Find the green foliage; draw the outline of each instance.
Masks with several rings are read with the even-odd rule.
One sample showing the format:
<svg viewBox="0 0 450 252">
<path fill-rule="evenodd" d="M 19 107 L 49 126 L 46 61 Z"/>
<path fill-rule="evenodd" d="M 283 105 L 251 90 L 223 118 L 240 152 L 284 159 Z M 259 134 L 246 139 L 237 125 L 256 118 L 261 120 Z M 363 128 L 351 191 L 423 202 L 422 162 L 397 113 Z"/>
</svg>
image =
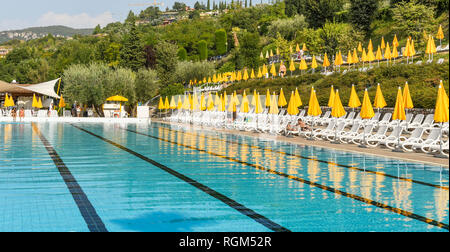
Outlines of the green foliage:
<svg viewBox="0 0 450 252">
<path fill-rule="evenodd" d="M 363 35 L 359 32 L 355 31 L 351 25 L 343 23 L 326 23 L 322 29 L 317 30 L 323 43 L 322 46 L 323 50 L 330 55 L 335 54 L 337 50 L 341 50 L 345 54 L 347 51 L 357 47 L 358 43 L 363 40 Z"/>
<path fill-rule="evenodd" d="M 227 34 L 225 30 L 226 29 L 220 29 L 215 31 L 215 42 L 216 54 L 219 55 L 225 55 L 227 51 Z"/>
<path fill-rule="evenodd" d="M 370 26 L 374 18 L 378 8 L 379 0 L 350 0 L 351 5 L 349 13 L 351 22 L 356 27 L 366 32 L 370 31 Z"/>
<path fill-rule="evenodd" d="M 366 72 L 351 71 L 345 74 L 336 73 L 325 77 L 318 73 L 314 74 L 305 74 L 297 77 L 289 78 L 281 78 L 262 80 L 252 80 L 235 84 L 229 87 L 225 90 L 228 94 L 236 91 L 241 95 L 245 89 L 248 94 L 255 89 L 262 94 L 268 89 L 279 92 L 281 87 L 286 94 L 298 88 L 304 105 L 307 106 L 310 92 L 312 86 L 315 88 L 319 102 L 322 106 L 326 106 L 328 101 L 330 86 L 334 85 L 335 89 L 339 89 L 340 96 L 345 107 L 348 102 L 352 85 L 353 83 L 361 100 L 363 96 L 364 89 L 368 88 L 369 94 L 372 100 L 375 96 L 377 83 L 381 84 L 383 94 L 389 107 L 394 107 L 398 86 L 403 87 L 406 81 L 408 81 L 412 98 L 416 108 L 422 108 L 433 109 L 436 101 L 437 90 L 440 80 L 443 80 L 446 90 L 448 90 L 449 76 L 449 62 L 439 65 L 435 64 L 425 65 L 406 65 L 400 64 L 388 67 L 384 66 L 374 68 Z"/>
<path fill-rule="evenodd" d="M 202 61 L 206 60 L 208 57 L 208 53 L 207 42 L 203 40 L 200 40 L 197 45 L 197 46 L 199 53 L 199 59 Z"/>
<path fill-rule="evenodd" d="M 160 95 L 163 97 L 169 97 L 177 95 L 184 94 L 185 90 L 183 85 L 182 84 L 174 83 L 176 84 L 171 84 L 165 87 L 160 90 Z"/>
<path fill-rule="evenodd" d="M 161 41 L 155 45 L 156 57 L 156 69 L 158 76 L 160 80 L 163 85 L 167 85 L 173 82 L 173 73 L 175 72 L 177 64 L 177 53 L 178 49 L 176 45 L 165 41 Z"/>
<path fill-rule="evenodd" d="M 259 54 L 261 50 L 260 45 L 260 36 L 256 33 L 245 32 L 241 35 L 240 39 L 240 45 L 239 49 L 235 54 L 235 62 L 237 69 L 241 69 L 245 67 L 252 68 L 257 68 L 259 65 Z"/>
<path fill-rule="evenodd" d="M 129 34 L 125 37 L 120 55 L 121 60 L 119 65 L 122 67 L 126 67 L 130 68 L 134 71 L 137 71 L 145 65 L 145 59 L 138 32 L 136 26 L 133 25 L 131 29 Z"/>
<path fill-rule="evenodd" d="M 432 7 L 417 3 L 415 0 L 408 2 L 401 2 L 397 4 L 393 10 L 394 29 L 402 36 L 411 36 L 414 40 L 416 44 L 423 46 L 427 42 L 423 36 L 424 31 L 429 34 L 431 33 L 435 33 L 435 25 L 436 21 L 434 17 L 434 8 Z"/>
<path fill-rule="evenodd" d="M 183 47 L 182 47 L 178 49 L 177 55 L 179 60 L 182 61 L 186 61 L 187 59 L 187 52 L 185 48 Z"/>
<path fill-rule="evenodd" d="M 336 13 L 342 10 L 344 2 L 343 0 L 304 0 L 303 12 L 298 12 L 298 14 L 304 14 L 308 23 L 313 27 L 316 28 L 322 27 L 327 21 L 330 22 L 334 21 L 335 13 Z"/>
<path fill-rule="evenodd" d="M 142 103 L 146 102 L 157 95 L 160 86 L 157 75 L 157 72 L 153 70 L 141 69 L 136 73 L 135 85 L 136 93 L 136 98 L 137 102 L 142 102 Z"/>
<path fill-rule="evenodd" d="M 177 66 L 176 70 L 174 74 L 174 82 L 179 83 L 189 84 L 189 81 L 195 79 L 200 80 L 204 78 L 205 77 L 211 77 L 214 72 L 214 65 L 213 63 L 205 62 L 179 62 Z"/>
<path fill-rule="evenodd" d="M 308 23 L 305 21 L 305 17 L 302 15 L 297 15 L 293 17 L 286 19 L 279 19 L 272 21 L 272 22 L 268 28 L 268 35 L 274 38 L 276 37 L 278 33 L 285 39 L 290 41 L 294 39 L 297 31 L 302 30 L 308 27 Z"/>
</svg>

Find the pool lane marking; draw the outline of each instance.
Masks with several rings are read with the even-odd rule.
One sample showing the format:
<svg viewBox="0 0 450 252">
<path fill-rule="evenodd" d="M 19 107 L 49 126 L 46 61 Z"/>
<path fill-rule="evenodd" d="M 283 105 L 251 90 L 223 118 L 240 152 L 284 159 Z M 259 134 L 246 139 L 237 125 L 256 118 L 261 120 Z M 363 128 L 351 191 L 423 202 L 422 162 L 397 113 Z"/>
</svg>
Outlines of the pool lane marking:
<svg viewBox="0 0 450 252">
<path fill-rule="evenodd" d="M 87 225 L 90 232 L 108 232 L 103 222 L 97 213 L 95 209 L 82 189 L 68 168 L 52 146 L 47 140 L 36 125 L 35 123 L 32 123 L 32 127 L 35 132 L 39 135 L 40 139 L 57 168 L 72 196 L 81 214 Z"/>
<path fill-rule="evenodd" d="M 74 127 L 82 131 L 100 139 L 107 143 L 108 143 L 141 159 L 182 180 L 191 185 L 220 201 L 231 207 L 241 213 L 261 224 L 271 230 L 275 232 L 291 232 L 290 230 L 278 224 L 264 216 L 252 210 L 230 198 L 218 192 L 207 186 L 200 183 L 195 180 L 184 175 L 158 162 L 119 144 L 96 134 L 78 126 L 71 124 Z"/>
<path fill-rule="evenodd" d="M 272 149 L 268 149 L 263 147 L 246 144 L 233 141 L 226 140 L 219 138 L 210 137 L 208 136 L 195 133 L 191 133 L 183 131 L 175 130 L 166 127 L 162 127 L 168 130 L 174 132 L 178 132 L 184 134 L 198 136 L 207 139 L 215 140 L 220 141 L 227 143 L 235 144 L 261 150 L 268 151 L 274 153 L 282 154 L 308 160 L 310 160 L 337 166 L 345 168 L 359 171 L 378 175 L 396 179 L 423 185 L 432 187 L 440 189 L 449 190 L 449 187 L 438 185 L 412 179 L 402 177 L 388 174 L 381 172 L 369 170 L 353 166 L 346 165 L 337 163 L 313 158 L 281 151 L 277 151 Z"/>
<path fill-rule="evenodd" d="M 157 137 L 151 135 L 128 129 L 122 128 L 124 130 L 140 135 L 149 137 L 158 140 L 166 142 L 201 152 L 205 153 L 231 161 L 255 168 L 259 170 L 265 171 L 269 173 L 283 177 L 293 180 L 315 187 L 346 197 L 377 207 L 402 215 L 406 217 L 414 219 L 444 229 L 449 230 L 449 225 L 417 214 L 379 202 L 366 198 L 353 194 L 348 193 L 331 187 L 320 184 L 298 177 L 287 174 L 279 171 L 264 167 L 260 165 L 246 162 L 238 159 L 204 150 L 192 146 L 186 145 L 180 143 Z"/>
</svg>

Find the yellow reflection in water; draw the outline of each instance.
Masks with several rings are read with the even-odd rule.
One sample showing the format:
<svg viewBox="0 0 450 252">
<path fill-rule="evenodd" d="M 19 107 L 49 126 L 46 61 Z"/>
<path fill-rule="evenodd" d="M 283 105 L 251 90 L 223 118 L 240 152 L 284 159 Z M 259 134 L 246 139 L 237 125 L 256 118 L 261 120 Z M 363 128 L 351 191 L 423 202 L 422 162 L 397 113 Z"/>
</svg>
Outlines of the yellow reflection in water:
<svg viewBox="0 0 450 252">
<path fill-rule="evenodd" d="M 448 223 L 448 221 L 449 193 L 447 190 L 440 189 L 436 189 L 434 192 L 435 205 L 436 209 L 436 214 L 438 218 L 437 219 L 438 221 Z"/>
</svg>

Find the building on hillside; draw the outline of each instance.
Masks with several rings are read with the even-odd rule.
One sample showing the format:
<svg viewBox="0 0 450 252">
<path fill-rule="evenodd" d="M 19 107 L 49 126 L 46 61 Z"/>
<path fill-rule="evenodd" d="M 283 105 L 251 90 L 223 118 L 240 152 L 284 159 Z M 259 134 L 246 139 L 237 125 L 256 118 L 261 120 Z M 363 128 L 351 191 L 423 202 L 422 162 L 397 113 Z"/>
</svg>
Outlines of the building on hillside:
<svg viewBox="0 0 450 252">
<path fill-rule="evenodd" d="M 0 58 L 2 58 L 6 57 L 7 54 L 12 51 L 12 47 L 2 46 L 0 46 Z"/>
</svg>

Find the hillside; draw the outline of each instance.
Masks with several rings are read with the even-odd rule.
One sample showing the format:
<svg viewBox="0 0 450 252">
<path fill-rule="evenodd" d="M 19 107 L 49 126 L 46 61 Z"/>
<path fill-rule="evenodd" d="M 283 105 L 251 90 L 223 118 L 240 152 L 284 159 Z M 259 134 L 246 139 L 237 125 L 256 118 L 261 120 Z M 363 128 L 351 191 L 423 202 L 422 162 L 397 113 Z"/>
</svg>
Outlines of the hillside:
<svg viewBox="0 0 450 252">
<path fill-rule="evenodd" d="M 35 27 L 18 30 L 4 31 L 0 32 L 0 43 L 2 43 L 15 39 L 28 41 L 28 40 L 45 37 L 49 34 L 51 34 L 56 37 L 62 37 L 67 38 L 72 37 L 75 35 L 89 35 L 93 33 L 93 29 L 76 29 L 64 26 L 49 26 L 47 27 Z"/>
</svg>

